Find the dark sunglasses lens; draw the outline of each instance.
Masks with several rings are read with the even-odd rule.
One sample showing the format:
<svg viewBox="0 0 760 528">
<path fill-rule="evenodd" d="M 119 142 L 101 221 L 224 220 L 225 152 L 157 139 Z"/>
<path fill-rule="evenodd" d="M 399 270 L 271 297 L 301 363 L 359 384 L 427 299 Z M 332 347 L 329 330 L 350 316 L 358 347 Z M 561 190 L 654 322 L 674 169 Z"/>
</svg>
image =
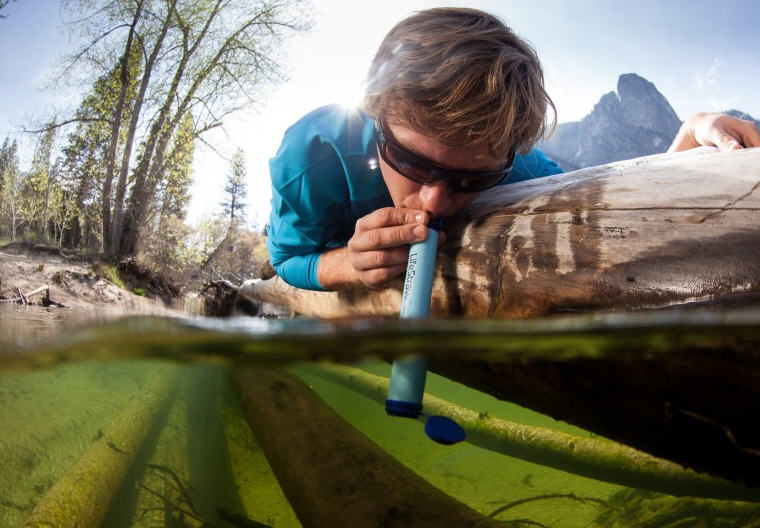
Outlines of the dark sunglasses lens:
<svg viewBox="0 0 760 528">
<path fill-rule="evenodd" d="M 390 165 L 404 176 L 418 183 L 427 184 L 437 179 L 431 170 L 431 167 L 421 161 L 410 156 L 405 152 L 386 142 L 384 151 L 386 158 Z"/>
<path fill-rule="evenodd" d="M 477 192 L 486 190 L 497 185 L 506 178 L 509 172 L 507 171 L 483 175 L 474 176 L 462 175 L 448 179 L 449 184 L 454 191 L 461 192 Z"/>
</svg>

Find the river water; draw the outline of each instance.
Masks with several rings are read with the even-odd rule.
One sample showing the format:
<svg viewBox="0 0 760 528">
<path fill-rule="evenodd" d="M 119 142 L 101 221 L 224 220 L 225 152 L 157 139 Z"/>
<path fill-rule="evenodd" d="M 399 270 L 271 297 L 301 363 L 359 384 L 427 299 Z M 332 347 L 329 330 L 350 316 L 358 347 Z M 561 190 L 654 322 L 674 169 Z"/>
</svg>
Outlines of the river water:
<svg viewBox="0 0 760 528">
<path fill-rule="evenodd" d="M 310 521 L 284 491 L 299 478 L 281 486 L 268 460 L 266 441 L 255 438 L 229 376 L 248 370 L 284 369 L 310 386 L 323 402 L 385 452 L 445 494 L 485 516 L 521 527 L 660 526 L 760 526 L 760 502 L 681 498 L 561 471 L 552 460 L 530 462 L 467 442 L 447 447 L 428 440 L 419 421 L 388 417 L 375 397 L 320 373 L 336 363 L 387 379 L 390 359 L 419 352 L 436 359 L 510 363 L 550 357 L 557 362 L 601 358 L 626 350 L 647 350 L 648 357 L 755 330 L 760 316 L 755 310 L 582 315 L 527 321 L 408 321 L 363 319 L 332 322 L 306 320 L 115 317 L 108 314 L 5 305 L 0 308 L 0 527 L 43 526 L 208 526 L 299 526 Z M 583 439 L 612 443 L 574 426 L 495 398 L 430 373 L 426 391 L 486 417 L 506 420 Z M 333 526 L 392 526 L 367 519 L 357 522 L 335 512 Z M 361 495 L 361 479 L 355 500 L 379 500 L 377 495 Z M 323 485 L 308 493 L 332 497 Z M 402 520 L 396 526 L 424 525 Z M 302 420 L 303 430 L 315 425 Z"/>
</svg>

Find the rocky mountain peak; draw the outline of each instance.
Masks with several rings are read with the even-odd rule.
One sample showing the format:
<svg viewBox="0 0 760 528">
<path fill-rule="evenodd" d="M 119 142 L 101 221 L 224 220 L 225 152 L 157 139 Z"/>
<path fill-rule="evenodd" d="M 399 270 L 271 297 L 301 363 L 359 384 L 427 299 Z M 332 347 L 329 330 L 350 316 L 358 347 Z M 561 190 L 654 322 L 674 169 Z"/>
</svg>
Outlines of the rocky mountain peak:
<svg viewBox="0 0 760 528">
<path fill-rule="evenodd" d="M 643 128 L 657 133 L 671 140 L 680 126 L 681 121 L 665 97 L 658 91 L 653 83 L 634 73 L 622 74 L 618 79 L 617 90 L 623 115 L 629 125 Z"/>
<path fill-rule="evenodd" d="M 634 73 L 620 75 L 617 85 L 617 92 L 610 92 L 602 96 L 589 115 L 577 122 L 559 124 L 553 137 L 539 145 L 548 155 L 556 160 L 567 170 L 597 165 L 666 151 L 682 122 L 666 99 L 651 82 Z"/>
</svg>

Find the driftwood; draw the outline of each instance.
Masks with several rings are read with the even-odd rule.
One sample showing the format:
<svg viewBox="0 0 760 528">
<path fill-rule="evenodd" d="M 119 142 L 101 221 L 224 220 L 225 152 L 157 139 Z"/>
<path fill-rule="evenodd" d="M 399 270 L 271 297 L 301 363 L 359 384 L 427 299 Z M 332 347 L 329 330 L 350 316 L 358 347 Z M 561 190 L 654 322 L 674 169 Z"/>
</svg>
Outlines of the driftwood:
<svg viewBox="0 0 760 528">
<path fill-rule="evenodd" d="M 653 156 L 510 185 L 486 192 L 460 216 L 446 220 L 447 242 L 439 253 L 431 311 L 435 315 L 527 317 L 562 311 L 613 309 L 627 310 L 730 298 L 739 294 L 760 296 L 760 148 L 726 153 L 701 149 L 694 152 Z M 297 290 L 277 278 L 241 286 L 241 293 L 254 299 L 286 306 L 295 312 L 321 317 L 398 314 L 400 303 L 400 280 L 385 289 L 322 293 Z"/>
<path fill-rule="evenodd" d="M 583 476 L 629 487 L 677 496 L 686 496 L 745 501 L 760 501 L 760 488 L 751 488 L 686 469 L 678 465 L 613 442 L 592 437 L 581 437 L 545 428 L 525 425 L 482 414 L 426 393 L 423 400 L 423 414 L 428 415 L 443 415 L 451 418 L 465 429 L 467 442 L 492 451 Z M 384 406 L 390 380 L 352 367 L 324 363 L 300 366 L 305 371 L 355 391 Z"/>
<path fill-rule="evenodd" d="M 447 528 L 514 526 L 488 518 L 445 494 L 405 467 L 344 421 L 294 375 L 257 368 L 236 368 L 232 375 L 234 384 L 242 403 L 245 415 L 283 490 L 303 526 L 319 528 L 357 527 L 426 527 Z"/>
<path fill-rule="evenodd" d="M 25 294 L 26 298 L 28 299 L 37 294 L 42 292 L 46 292 L 46 295 L 49 299 L 49 285 L 46 284 L 39 287 L 35 289 L 30 292 Z"/>
<path fill-rule="evenodd" d="M 439 253 L 432 307 L 433 316 L 532 317 L 560 312 L 603 310 L 625 311 L 697 304 L 759 306 L 760 297 L 760 148 L 724 153 L 709 149 L 647 157 L 511 185 L 485 193 L 459 217 L 446 220 L 447 242 Z M 656 354 L 635 345 L 599 358 L 489 362 L 430 360 L 433 371 L 477 389 L 574 424 L 642 450 L 698 470 L 756 486 L 760 485 L 760 433 L 747 417 L 760 416 L 760 345 L 756 335 L 718 335 L 711 341 L 681 346 L 673 342 L 672 352 Z M 277 278 L 241 286 L 240 293 L 257 300 L 284 305 L 294 312 L 327 318 L 362 315 L 397 315 L 400 303 L 400 281 L 384 289 L 325 293 L 294 289 Z"/>
<path fill-rule="evenodd" d="M 19 287 L 15 288 L 17 297 L 7 299 L 0 296 L 0 303 L 12 303 L 21 304 L 25 306 L 36 304 L 30 300 L 31 297 L 45 291 L 45 295 L 40 302 L 41 306 L 48 307 L 53 306 L 63 308 L 68 308 L 64 304 L 54 301 L 50 298 L 50 289 L 49 285 L 43 285 L 25 294 Z"/>
</svg>

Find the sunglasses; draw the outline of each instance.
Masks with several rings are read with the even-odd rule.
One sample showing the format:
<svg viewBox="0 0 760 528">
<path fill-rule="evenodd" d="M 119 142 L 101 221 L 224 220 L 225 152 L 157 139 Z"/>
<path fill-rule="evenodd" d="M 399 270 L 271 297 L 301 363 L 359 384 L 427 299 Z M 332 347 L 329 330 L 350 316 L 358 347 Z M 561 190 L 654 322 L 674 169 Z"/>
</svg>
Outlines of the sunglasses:
<svg viewBox="0 0 760 528">
<path fill-rule="evenodd" d="M 406 149 L 394 141 L 390 135 L 385 133 L 381 122 L 375 121 L 375 135 L 381 158 L 396 172 L 417 183 L 425 185 L 444 180 L 452 191 L 468 193 L 480 192 L 496 186 L 507 178 L 512 170 L 515 154 L 514 149 L 510 154 L 508 162 L 500 169 L 483 171 L 453 170 L 442 168 L 430 161 Z"/>
</svg>

